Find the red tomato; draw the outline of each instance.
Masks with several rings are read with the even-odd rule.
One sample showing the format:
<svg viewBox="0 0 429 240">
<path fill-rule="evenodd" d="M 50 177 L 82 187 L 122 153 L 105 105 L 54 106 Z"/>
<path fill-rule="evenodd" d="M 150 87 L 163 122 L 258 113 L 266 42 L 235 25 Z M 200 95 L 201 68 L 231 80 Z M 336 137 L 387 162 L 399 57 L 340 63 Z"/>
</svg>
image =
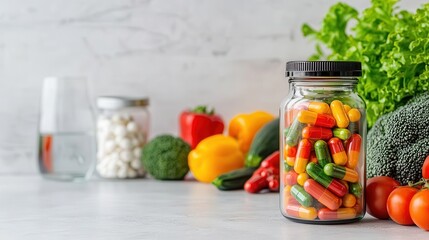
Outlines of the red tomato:
<svg viewBox="0 0 429 240">
<path fill-rule="evenodd" d="M 409 209 L 411 217 L 415 224 L 419 227 L 429 232 L 429 189 L 424 189 L 426 190 L 422 190 L 415 194 L 411 200 Z"/>
<path fill-rule="evenodd" d="M 428 179 L 429 179 L 429 156 L 427 156 L 423 164 L 422 169 L 422 174 L 423 178 Z"/>
<path fill-rule="evenodd" d="M 380 177 L 375 177 L 368 179 L 366 186 L 366 200 L 367 212 L 371 215 L 379 219 L 388 219 L 389 215 L 387 211 L 386 203 L 390 193 L 397 187 L 401 184 L 392 178 L 385 176 L 378 176 Z"/>
<path fill-rule="evenodd" d="M 393 190 L 390 194 L 387 201 L 387 210 L 389 215 L 392 220 L 399 224 L 404 225 L 415 225 L 411 218 L 409 210 L 410 202 L 413 197 L 419 190 L 415 188 L 407 186 L 403 186 L 405 187 L 400 187 Z"/>
</svg>

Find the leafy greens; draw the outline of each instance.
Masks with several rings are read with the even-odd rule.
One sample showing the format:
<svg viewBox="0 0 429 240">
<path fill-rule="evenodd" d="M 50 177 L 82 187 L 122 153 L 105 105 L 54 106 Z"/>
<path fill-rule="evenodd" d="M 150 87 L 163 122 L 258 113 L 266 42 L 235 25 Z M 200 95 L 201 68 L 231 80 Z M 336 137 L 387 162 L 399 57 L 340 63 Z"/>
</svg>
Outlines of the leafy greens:
<svg viewBox="0 0 429 240">
<path fill-rule="evenodd" d="M 316 40 L 316 53 L 310 57 L 310 60 L 319 60 L 323 59 L 334 60 L 353 60 L 362 62 L 363 75 L 359 80 L 357 88 L 358 93 L 366 102 L 367 120 L 370 128 L 380 116 L 394 110 L 407 102 L 410 98 L 418 93 L 429 90 L 429 3 L 424 4 L 414 13 L 403 10 L 399 10 L 397 4 L 398 0 L 372 0 L 371 6 L 360 13 L 352 7 L 344 3 L 338 3 L 332 6 L 323 20 L 320 30 L 316 30 L 307 24 L 302 26 L 303 35 Z M 326 54 L 323 49 L 327 49 L 331 52 Z M 350 24 L 355 24 L 351 29 Z"/>
</svg>

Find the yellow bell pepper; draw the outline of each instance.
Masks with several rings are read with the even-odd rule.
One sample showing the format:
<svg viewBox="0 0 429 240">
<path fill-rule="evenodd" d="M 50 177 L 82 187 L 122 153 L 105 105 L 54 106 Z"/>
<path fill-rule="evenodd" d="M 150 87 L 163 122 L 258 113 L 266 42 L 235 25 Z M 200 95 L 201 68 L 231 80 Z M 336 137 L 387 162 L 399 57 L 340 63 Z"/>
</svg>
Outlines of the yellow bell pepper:
<svg viewBox="0 0 429 240">
<path fill-rule="evenodd" d="M 190 170 L 196 179 L 201 182 L 210 183 L 217 177 L 220 175 L 233 170 L 241 168 L 244 166 L 244 154 L 240 151 L 238 143 L 234 138 L 225 135 L 217 134 L 204 139 L 198 144 L 196 148 L 189 153 L 188 158 L 188 162 Z"/>
<path fill-rule="evenodd" d="M 249 149 L 253 139 L 257 131 L 263 126 L 270 121 L 274 119 L 274 117 L 272 114 L 262 111 L 258 111 L 248 114 L 237 114 L 229 123 L 228 135 L 238 140 L 238 143 L 242 152 L 247 153 Z"/>
</svg>

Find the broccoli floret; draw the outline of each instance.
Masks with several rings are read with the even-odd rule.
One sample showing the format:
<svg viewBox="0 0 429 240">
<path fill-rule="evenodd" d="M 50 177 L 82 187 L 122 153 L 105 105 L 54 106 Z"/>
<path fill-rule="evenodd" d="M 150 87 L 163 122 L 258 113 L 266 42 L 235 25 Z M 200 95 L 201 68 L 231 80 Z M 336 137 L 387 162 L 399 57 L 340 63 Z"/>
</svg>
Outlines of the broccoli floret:
<svg viewBox="0 0 429 240">
<path fill-rule="evenodd" d="M 188 160 L 188 155 L 191 149 L 189 145 L 180 138 L 169 135 L 161 135 L 156 137 L 144 146 L 142 153 L 142 162 L 144 167 L 154 178 L 162 180 L 182 180 L 189 171 Z"/>
<path fill-rule="evenodd" d="M 368 177 L 381 176 L 387 176 L 397 179 L 401 184 L 405 184 L 409 181 L 419 181 L 422 177 L 421 172 L 421 168 L 425 158 L 429 155 L 429 92 L 426 92 L 413 98 L 405 105 L 392 112 L 380 117 L 368 133 L 367 150 L 367 173 Z"/>
</svg>

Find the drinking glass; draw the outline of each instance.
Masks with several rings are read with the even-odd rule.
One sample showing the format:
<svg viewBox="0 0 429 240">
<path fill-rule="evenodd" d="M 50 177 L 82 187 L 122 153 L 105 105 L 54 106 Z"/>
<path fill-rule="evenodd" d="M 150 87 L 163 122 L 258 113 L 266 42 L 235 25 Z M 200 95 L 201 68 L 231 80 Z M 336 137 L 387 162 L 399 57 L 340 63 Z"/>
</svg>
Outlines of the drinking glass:
<svg viewBox="0 0 429 240">
<path fill-rule="evenodd" d="M 40 172 L 45 178 L 58 180 L 71 181 L 88 180 L 91 176 L 95 167 L 96 153 L 95 122 L 94 113 L 89 99 L 87 79 L 81 77 L 49 77 L 44 80 L 41 98 L 39 126 L 39 160 L 38 158 Z"/>
</svg>

